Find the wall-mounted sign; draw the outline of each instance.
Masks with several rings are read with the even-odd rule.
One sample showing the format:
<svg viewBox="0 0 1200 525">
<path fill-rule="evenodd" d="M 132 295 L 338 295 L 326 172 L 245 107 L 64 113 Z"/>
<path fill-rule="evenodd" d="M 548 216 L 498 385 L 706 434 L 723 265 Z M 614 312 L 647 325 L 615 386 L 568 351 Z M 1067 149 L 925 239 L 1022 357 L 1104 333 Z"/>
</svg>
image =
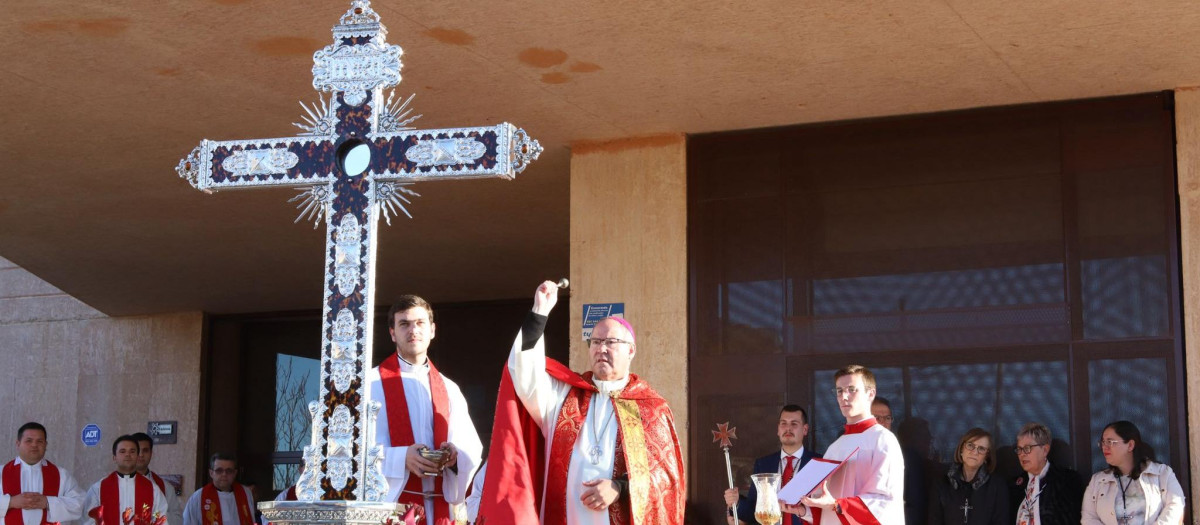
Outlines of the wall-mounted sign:
<svg viewBox="0 0 1200 525">
<path fill-rule="evenodd" d="M 624 303 L 596 303 L 596 304 L 583 304 L 583 320 L 582 325 L 583 339 L 586 340 L 590 338 L 592 331 L 597 323 L 601 320 L 607 317 L 624 317 Z"/>
<path fill-rule="evenodd" d="M 148 422 L 147 433 L 151 438 L 155 445 L 162 444 L 176 444 L 177 440 L 177 429 L 178 425 L 177 421 L 153 421 Z"/>
<path fill-rule="evenodd" d="M 86 424 L 81 431 L 81 440 L 84 445 L 88 447 L 93 447 L 99 445 L 101 438 L 101 430 L 99 426 L 95 424 Z"/>
</svg>

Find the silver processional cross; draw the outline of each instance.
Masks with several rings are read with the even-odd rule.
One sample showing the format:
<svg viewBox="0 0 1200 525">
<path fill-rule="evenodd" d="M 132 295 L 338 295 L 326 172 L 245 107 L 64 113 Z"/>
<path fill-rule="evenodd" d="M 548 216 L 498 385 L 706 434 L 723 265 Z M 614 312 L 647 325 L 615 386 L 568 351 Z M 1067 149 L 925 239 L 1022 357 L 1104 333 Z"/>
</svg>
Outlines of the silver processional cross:
<svg viewBox="0 0 1200 525">
<path fill-rule="evenodd" d="M 296 486 L 299 500 L 382 502 L 389 488 L 381 470 L 382 447 L 375 443 L 375 420 L 380 404 L 370 400 L 364 377 L 371 364 L 376 240 L 379 214 L 389 221 L 416 194 L 406 187 L 410 181 L 499 177 L 511 179 L 539 156 L 543 148 L 523 131 L 508 123 L 486 127 L 416 130 L 406 126 L 418 117 L 409 117 L 408 101 L 383 97 L 384 90 L 399 84 L 402 48 L 386 43 L 386 30 L 367 0 L 353 0 L 350 9 L 333 29 L 333 43 L 314 53 L 313 87 L 332 96 L 305 110 L 303 132 L 296 137 L 226 141 L 204 141 L 177 165 L 177 173 L 195 187 L 206 192 L 257 187 L 300 187 L 300 218 L 326 221 L 326 235 L 320 399 L 311 403 L 312 437 L 304 452 L 305 470 Z"/>
</svg>

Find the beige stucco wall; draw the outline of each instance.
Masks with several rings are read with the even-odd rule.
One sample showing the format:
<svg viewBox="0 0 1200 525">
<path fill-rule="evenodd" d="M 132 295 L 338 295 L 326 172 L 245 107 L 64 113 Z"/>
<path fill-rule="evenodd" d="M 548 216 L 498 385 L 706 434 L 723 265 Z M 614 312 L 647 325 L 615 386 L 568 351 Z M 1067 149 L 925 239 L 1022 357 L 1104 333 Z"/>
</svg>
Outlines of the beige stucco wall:
<svg viewBox="0 0 1200 525">
<path fill-rule="evenodd" d="M 683 135 L 671 135 L 592 144 L 577 144 L 572 147 L 570 193 L 570 277 L 572 281 L 570 303 L 572 344 L 570 366 L 579 372 L 588 368 L 587 351 L 581 340 L 582 304 L 624 302 L 626 316 L 636 330 L 638 351 L 631 370 L 645 379 L 670 402 L 686 456 L 688 419 L 687 353 L 686 144 Z"/>
<path fill-rule="evenodd" d="M 1196 393 L 1200 391 L 1200 308 L 1195 307 L 1200 304 L 1200 88 L 1184 88 L 1175 91 L 1175 105 L 1178 190 L 1179 194 L 1181 275 L 1183 292 L 1182 309 L 1184 324 L 1184 353 L 1186 387 L 1188 394 L 1187 418 L 1189 422 L 1188 447 L 1192 472 L 1200 472 L 1200 398 Z M 1200 482 L 1193 476 L 1189 502 L 1200 501 Z M 1200 523 L 1200 514 L 1193 512 L 1193 523 Z"/>
<path fill-rule="evenodd" d="M 112 469 L 111 442 L 117 435 L 146 431 L 148 420 L 179 420 L 178 444 L 157 446 L 151 467 L 162 474 L 184 474 L 184 497 L 194 489 L 197 447 L 200 385 L 200 364 L 203 318 L 200 312 L 137 317 L 111 318 L 64 293 L 7 260 L 0 258 L 0 371 L 0 430 L 9 446 L 2 457 L 15 457 L 16 428 L 28 421 L 38 421 L 47 427 L 48 443 L 47 458 L 72 472 L 78 482 L 86 488 Z M 82 428 L 90 422 L 101 426 L 101 443 L 93 448 L 84 446 L 80 437 Z"/>
</svg>

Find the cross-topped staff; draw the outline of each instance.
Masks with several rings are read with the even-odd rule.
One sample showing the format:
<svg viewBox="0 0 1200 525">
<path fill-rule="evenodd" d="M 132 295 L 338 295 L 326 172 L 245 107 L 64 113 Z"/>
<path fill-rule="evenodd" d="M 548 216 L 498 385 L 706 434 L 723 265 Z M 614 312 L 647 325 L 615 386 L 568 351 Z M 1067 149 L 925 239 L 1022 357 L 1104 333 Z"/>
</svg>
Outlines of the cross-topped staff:
<svg viewBox="0 0 1200 525">
<path fill-rule="evenodd" d="M 206 192 L 257 187 L 301 187 L 300 218 L 325 219 L 326 233 L 320 400 L 309 404 L 313 419 L 311 445 L 304 450 L 305 470 L 297 484 L 297 496 L 304 501 L 382 501 L 389 488 L 381 470 L 383 450 L 374 440 L 378 402 L 370 400 L 364 377 L 371 363 L 377 228 L 380 213 L 389 221 L 416 193 L 405 187 L 412 181 L 495 177 L 512 179 L 540 155 L 542 147 L 509 122 L 485 127 L 415 130 L 407 126 L 418 117 L 409 117 L 408 101 L 384 97 L 384 90 L 399 84 L 402 48 L 386 43 L 386 30 L 367 0 L 355 0 L 333 29 L 333 43 L 314 54 L 313 87 L 332 96 L 306 110 L 298 137 L 203 142 L 178 164 L 177 173 L 195 187 Z"/>
<path fill-rule="evenodd" d="M 736 432 L 736 427 L 729 427 L 729 422 L 717 424 L 718 429 L 713 431 L 714 439 L 714 443 L 719 442 L 724 453 L 728 482 L 730 488 L 736 488 L 733 480 L 729 450 L 732 446 L 731 439 L 737 439 Z M 736 515 L 736 502 L 733 507 L 735 517 Z"/>
</svg>

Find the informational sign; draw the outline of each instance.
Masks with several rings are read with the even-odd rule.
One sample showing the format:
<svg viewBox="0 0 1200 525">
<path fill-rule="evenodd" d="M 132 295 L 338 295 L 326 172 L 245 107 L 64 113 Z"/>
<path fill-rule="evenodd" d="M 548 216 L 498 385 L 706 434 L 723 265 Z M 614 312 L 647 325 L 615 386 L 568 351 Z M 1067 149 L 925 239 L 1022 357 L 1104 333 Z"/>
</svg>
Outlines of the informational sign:
<svg viewBox="0 0 1200 525">
<path fill-rule="evenodd" d="M 624 303 L 596 303 L 594 304 L 584 304 L 583 309 L 582 336 L 584 340 L 589 339 L 596 324 L 601 320 L 607 317 L 624 317 Z"/>
<path fill-rule="evenodd" d="M 95 424 L 88 424 L 81 430 L 81 440 L 84 445 L 88 447 L 93 447 L 99 445 L 101 438 L 101 430 L 99 426 Z"/>
<path fill-rule="evenodd" d="M 151 438 L 155 445 L 162 444 L 176 444 L 177 436 L 177 421 L 153 421 L 148 422 L 147 433 Z"/>
</svg>

